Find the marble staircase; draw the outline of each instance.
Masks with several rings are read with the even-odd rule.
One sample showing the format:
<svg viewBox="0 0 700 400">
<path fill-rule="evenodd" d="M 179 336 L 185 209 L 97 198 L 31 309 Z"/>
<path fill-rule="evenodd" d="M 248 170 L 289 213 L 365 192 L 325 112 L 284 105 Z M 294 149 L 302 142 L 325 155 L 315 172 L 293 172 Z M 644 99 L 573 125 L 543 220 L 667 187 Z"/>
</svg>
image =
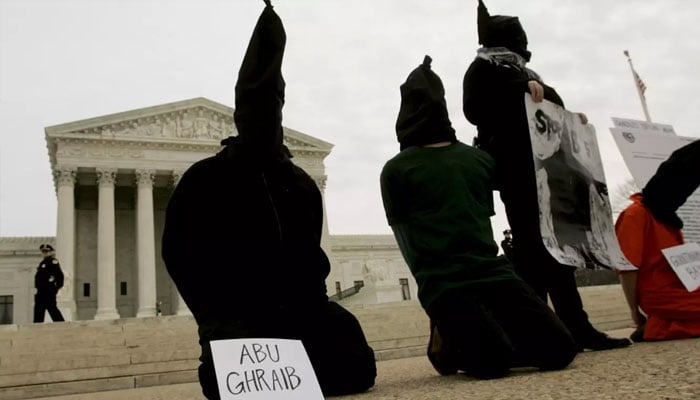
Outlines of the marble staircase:
<svg viewBox="0 0 700 400">
<path fill-rule="evenodd" d="M 196 325 L 192 317 L 167 316 L 150 318 L 134 318 L 109 321 L 83 321 L 22 325 L 0 325 L 0 399 L 11 400 L 175 384 L 196 381 L 199 350 Z M 367 338 L 374 350 L 378 361 L 423 355 L 428 338 L 428 320 L 419 304 L 413 301 L 348 307 L 359 319 Z M 580 291 L 591 320 L 600 330 L 612 330 L 630 326 L 629 316 L 619 284 L 581 288 Z"/>
</svg>

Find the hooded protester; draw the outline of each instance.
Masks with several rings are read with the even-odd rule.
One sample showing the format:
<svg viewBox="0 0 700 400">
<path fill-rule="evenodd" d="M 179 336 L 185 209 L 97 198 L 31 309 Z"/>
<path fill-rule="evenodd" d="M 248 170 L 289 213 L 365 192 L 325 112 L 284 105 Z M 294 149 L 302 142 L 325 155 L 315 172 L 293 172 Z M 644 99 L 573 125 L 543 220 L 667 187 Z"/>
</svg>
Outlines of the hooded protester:
<svg viewBox="0 0 700 400">
<path fill-rule="evenodd" d="M 531 93 L 534 102 L 540 102 L 545 99 L 563 107 L 563 101 L 554 89 L 544 83 L 537 73 L 525 66 L 532 56 L 528 49 L 527 36 L 517 17 L 496 15 L 491 17 L 483 1 L 479 0 L 477 18 L 479 43 L 483 46 L 477 50 L 477 55 L 466 72 L 463 83 L 463 112 L 468 121 L 477 127 L 476 146 L 490 154 L 495 159 L 499 190 L 513 235 L 513 262 L 517 273 L 545 300 L 549 296 L 557 314 L 572 334 L 580 350 L 587 349 L 600 350 L 622 347 L 630 344 L 629 340 L 611 338 L 594 328 L 589 321 L 576 286 L 574 267 L 561 264 L 552 257 L 544 246 L 540 229 L 538 195 L 529 130 L 524 100 L 524 93 Z M 580 114 L 582 122 L 586 122 L 585 116 Z"/>
<path fill-rule="evenodd" d="M 684 244 L 682 232 L 683 223 L 676 212 L 697 189 L 700 185 L 700 140 L 696 140 L 672 153 L 668 160 L 662 163 L 642 191 L 631 196 L 633 202 L 619 216 L 616 223 L 616 232 L 621 249 L 629 261 L 637 267 L 638 271 L 620 271 L 620 279 L 631 313 L 632 319 L 638 328 L 632 336 L 633 341 L 675 339 L 700 337 L 700 289 L 688 292 L 665 258 L 661 250 Z"/>
<path fill-rule="evenodd" d="M 431 335 L 428 347 L 428 356 L 434 368 L 441 374 L 455 374 L 458 370 L 479 378 L 495 378 L 504 376 L 514 366 L 534 366 L 543 369 L 560 369 L 566 367 L 576 355 L 576 348 L 568 331 L 543 301 L 516 275 L 507 259 L 497 255 L 498 247 L 494 240 L 490 219 L 493 214 L 494 162 L 488 154 L 458 141 L 449 119 L 441 80 L 431 69 L 431 59 L 427 55 L 422 64 L 412 71 L 401 88 L 401 103 L 396 129 L 401 151 L 384 165 L 380 180 L 384 208 L 402 254 L 418 284 L 418 296 L 422 306 L 431 320 Z"/>
<path fill-rule="evenodd" d="M 417 68 L 408 76 L 407 80 L 400 88 L 402 100 L 396 125 L 397 138 L 402 150 L 412 146 L 419 146 L 446 141 L 452 143 L 457 142 L 455 131 L 452 127 L 448 115 L 445 98 L 445 91 L 440 79 L 430 68 L 431 60 L 430 56 L 425 56 L 423 64 Z"/>
<path fill-rule="evenodd" d="M 162 255 L 168 271 L 198 324 L 201 350 L 199 376 L 204 395 L 211 400 L 219 397 L 209 341 L 236 338 L 285 338 L 302 340 L 324 393 L 329 396 L 361 392 L 373 386 L 376 375 L 374 356 L 355 317 L 336 303 L 329 302 L 326 294 L 325 279 L 330 270 L 329 260 L 320 245 L 323 219 L 321 194 L 313 179 L 290 160 L 291 155 L 283 143 L 282 113 L 285 83 L 280 72 L 286 37 L 282 23 L 268 1 L 258 21 L 240 69 L 236 89 L 236 107 L 234 115 L 238 136 L 222 140 L 224 148 L 214 156 L 195 163 L 185 172 L 173 193 L 168 205 L 162 244 Z"/>
</svg>

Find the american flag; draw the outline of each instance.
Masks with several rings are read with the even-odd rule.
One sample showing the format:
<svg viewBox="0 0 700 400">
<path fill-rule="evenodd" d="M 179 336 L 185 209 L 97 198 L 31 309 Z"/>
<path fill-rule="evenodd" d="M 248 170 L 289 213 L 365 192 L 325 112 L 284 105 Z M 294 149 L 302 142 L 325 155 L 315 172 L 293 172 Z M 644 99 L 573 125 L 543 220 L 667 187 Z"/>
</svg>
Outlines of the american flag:
<svg viewBox="0 0 700 400">
<path fill-rule="evenodd" d="M 634 78 L 637 85 L 642 94 L 644 94 L 646 90 L 646 86 L 642 80 L 639 76 L 637 72 L 633 70 Z"/>
<path fill-rule="evenodd" d="M 631 66 L 635 82 L 641 94 L 644 95 L 647 87 L 634 68 Z M 625 49 L 624 53 L 628 58 L 629 60 L 629 52 Z"/>
</svg>

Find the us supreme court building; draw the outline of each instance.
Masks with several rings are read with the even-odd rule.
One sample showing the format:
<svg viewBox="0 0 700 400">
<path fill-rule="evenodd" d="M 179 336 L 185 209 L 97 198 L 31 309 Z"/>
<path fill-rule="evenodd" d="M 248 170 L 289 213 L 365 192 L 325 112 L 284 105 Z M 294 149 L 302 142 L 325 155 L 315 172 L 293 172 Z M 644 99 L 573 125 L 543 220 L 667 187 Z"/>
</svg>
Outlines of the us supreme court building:
<svg viewBox="0 0 700 400">
<path fill-rule="evenodd" d="M 38 248 L 41 243 L 52 243 L 66 278 L 64 288 L 59 292 L 58 303 L 67 320 L 112 319 L 189 313 L 170 278 L 160 257 L 160 244 L 168 199 L 183 173 L 190 165 L 219 151 L 221 139 L 236 134 L 232 108 L 203 98 L 187 100 L 52 126 L 45 128 L 46 143 L 57 196 L 57 229 L 55 237 L 0 237 L 0 324 L 31 322 L 34 290 L 33 277 L 41 257 Z M 328 295 L 345 304 L 368 304 L 417 299 L 416 285 L 391 235 L 330 235 L 325 219 L 322 245 L 331 260 L 332 270 L 327 280 Z M 310 174 L 323 194 L 327 180 L 324 162 L 334 145 L 295 130 L 284 128 L 284 141 L 294 156 L 293 162 Z"/>
</svg>

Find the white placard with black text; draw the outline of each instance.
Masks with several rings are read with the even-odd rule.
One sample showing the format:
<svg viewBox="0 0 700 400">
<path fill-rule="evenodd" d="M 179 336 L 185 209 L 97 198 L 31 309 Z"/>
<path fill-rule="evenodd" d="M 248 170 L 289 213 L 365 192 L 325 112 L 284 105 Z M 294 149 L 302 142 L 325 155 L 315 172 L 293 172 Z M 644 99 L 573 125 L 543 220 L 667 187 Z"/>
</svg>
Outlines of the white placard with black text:
<svg viewBox="0 0 700 400">
<path fill-rule="evenodd" d="M 661 135 L 653 133 L 636 133 L 626 132 L 618 128 L 611 128 L 612 135 L 631 174 L 638 188 L 643 189 L 647 182 L 656 172 L 660 164 L 669 158 L 674 151 L 698 139 L 697 137 L 688 137 L 668 135 Z M 700 188 L 694 192 L 676 212 L 683 222 L 683 234 L 686 242 L 700 242 Z"/>
<path fill-rule="evenodd" d="M 625 131 L 630 131 L 634 133 L 644 132 L 671 135 L 676 135 L 675 131 L 672 125 L 631 119 L 613 117 L 612 119 L 615 128 L 619 128 Z"/>
<path fill-rule="evenodd" d="M 661 250 L 662 252 L 676 274 L 689 292 L 696 290 L 700 287 L 700 245 L 693 242 Z"/>
<path fill-rule="evenodd" d="M 221 400 L 239 399 L 244 400 L 323 400 L 322 392 L 309 358 L 301 341 L 284 339 L 230 339 L 210 341 Z"/>
</svg>

